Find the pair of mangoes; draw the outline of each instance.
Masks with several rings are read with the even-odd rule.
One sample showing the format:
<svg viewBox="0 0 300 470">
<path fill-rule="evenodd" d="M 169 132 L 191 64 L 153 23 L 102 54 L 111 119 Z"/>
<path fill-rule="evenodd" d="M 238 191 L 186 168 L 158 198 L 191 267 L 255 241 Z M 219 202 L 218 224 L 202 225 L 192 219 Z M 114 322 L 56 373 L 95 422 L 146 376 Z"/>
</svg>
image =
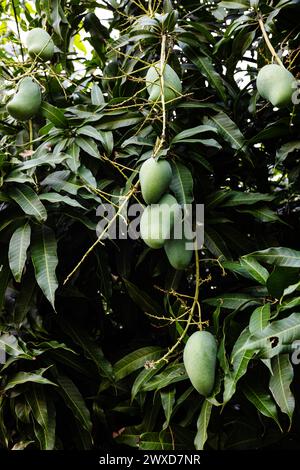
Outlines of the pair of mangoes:
<svg viewBox="0 0 300 470">
<path fill-rule="evenodd" d="M 181 224 L 181 209 L 175 198 L 170 194 L 165 194 L 168 189 L 172 179 L 172 169 L 170 164 L 165 160 L 158 160 L 152 157 L 142 164 L 139 174 L 142 194 L 145 201 L 148 205 L 143 213 L 140 224 L 141 236 L 147 245 L 154 249 L 164 248 L 170 264 L 176 269 L 184 269 L 190 264 L 192 256 L 192 250 L 187 250 L 186 245 L 187 239 L 183 236 L 178 239 L 171 236 L 175 224 Z"/>
<path fill-rule="evenodd" d="M 7 105 L 7 110 L 9 114 L 17 120 L 24 121 L 31 119 L 38 111 L 41 105 L 42 99 L 40 85 L 30 77 L 24 77 L 18 84 L 17 91 Z M 54 44 L 49 34 L 44 30 L 40 28 L 35 28 L 28 32 L 26 39 L 26 45 L 30 56 L 37 60 L 45 61 L 51 59 L 54 53 Z"/>
<path fill-rule="evenodd" d="M 268 64 L 261 68 L 258 74 L 256 83 L 259 94 L 270 102 L 273 106 L 282 107 L 291 104 L 292 96 L 296 89 L 296 81 L 293 75 L 283 66 L 276 64 Z"/>
<path fill-rule="evenodd" d="M 183 356 L 183 360 L 187 374 L 194 388 L 202 395 L 206 397 L 210 396 L 213 390 L 215 381 L 215 376 L 217 357 L 217 343 L 215 338 L 209 331 L 197 331 L 190 336 L 184 348 Z"/>
<path fill-rule="evenodd" d="M 182 93 L 182 84 L 180 79 L 174 70 L 168 64 L 164 64 L 163 68 L 163 72 L 161 73 L 161 63 L 156 63 L 149 68 L 146 77 L 146 84 L 150 102 L 157 102 L 162 100 L 161 74 L 163 77 L 163 83 L 164 81 L 163 91 L 164 99 L 165 103 L 171 102 L 176 99 L 180 97 Z"/>
</svg>

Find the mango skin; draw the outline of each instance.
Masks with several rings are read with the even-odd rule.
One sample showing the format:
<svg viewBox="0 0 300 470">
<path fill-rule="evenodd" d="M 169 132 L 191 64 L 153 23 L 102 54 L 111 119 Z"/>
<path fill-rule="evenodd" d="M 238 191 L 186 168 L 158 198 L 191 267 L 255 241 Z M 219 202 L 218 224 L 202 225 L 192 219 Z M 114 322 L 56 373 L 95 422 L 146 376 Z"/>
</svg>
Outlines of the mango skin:
<svg viewBox="0 0 300 470">
<path fill-rule="evenodd" d="M 174 70 L 167 64 L 165 64 L 164 69 L 163 75 L 164 79 L 164 97 L 166 103 L 179 97 L 182 92 L 182 85 L 180 79 Z M 160 68 L 160 63 L 156 63 L 155 65 L 151 66 L 148 70 L 146 77 L 146 84 L 150 102 L 161 101 L 161 92 L 159 72 Z"/>
<path fill-rule="evenodd" d="M 177 270 L 183 270 L 187 268 L 191 262 L 193 254 L 193 250 L 187 250 L 186 245 L 187 241 L 185 237 L 179 239 L 173 239 L 165 241 L 164 247 L 167 257 L 172 267 Z M 191 243 L 190 241 L 187 243 Z"/>
<path fill-rule="evenodd" d="M 144 241 L 150 248 L 157 249 L 162 248 L 166 240 L 169 239 L 173 227 L 176 220 L 180 220 L 181 214 L 181 209 L 175 198 L 171 194 L 166 194 L 160 199 L 159 203 L 147 206 L 142 215 L 140 222 L 140 230 L 141 236 Z"/>
<path fill-rule="evenodd" d="M 39 85 L 30 77 L 25 77 L 19 82 L 16 94 L 13 97 L 7 104 L 7 110 L 10 115 L 14 118 L 21 121 L 25 121 L 31 119 L 38 111 L 41 105 L 41 93 Z"/>
<path fill-rule="evenodd" d="M 49 60 L 53 57 L 54 53 L 54 45 L 53 41 L 50 36 L 46 31 L 41 28 L 34 28 L 27 33 L 26 41 L 26 45 L 29 54 L 33 59 L 37 59 L 41 61 L 45 61 Z"/>
<path fill-rule="evenodd" d="M 268 64 L 260 69 L 256 81 L 257 89 L 260 95 L 267 100 L 270 101 L 273 106 L 280 107 L 288 105 L 291 101 L 293 93 L 296 89 L 294 85 L 296 81 L 293 75 L 286 69 L 284 67 L 277 64 Z"/>
<path fill-rule="evenodd" d="M 183 356 L 183 360 L 187 374 L 194 388 L 202 395 L 206 397 L 210 396 L 213 390 L 215 381 L 215 375 L 217 355 L 217 343 L 215 337 L 210 332 L 204 331 L 197 331 L 190 336 L 185 346 Z"/>
<path fill-rule="evenodd" d="M 142 164 L 139 175 L 141 187 L 142 194 L 143 198 L 147 204 L 157 203 L 161 197 L 168 188 L 172 178 L 172 169 L 170 164 L 165 160 L 158 160 L 151 157 Z"/>
</svg>

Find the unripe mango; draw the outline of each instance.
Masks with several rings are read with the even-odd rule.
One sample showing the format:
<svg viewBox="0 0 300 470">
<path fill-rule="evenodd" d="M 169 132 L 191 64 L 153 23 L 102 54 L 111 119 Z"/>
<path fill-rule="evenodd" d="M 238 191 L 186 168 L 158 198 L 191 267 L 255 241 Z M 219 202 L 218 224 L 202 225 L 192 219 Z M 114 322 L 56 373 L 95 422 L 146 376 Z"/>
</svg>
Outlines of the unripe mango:
<svg viewBox="0 0 300 470">
<path fill-rule="evenodd" d="M 215 337 L 210 332 L 204 331 L 197 331 L 190 336 L 185 346 L 183 356 L 183 360 L 187 374 L 194 388 L 203 396 L 208 397 L 211 393 L 213 389 L 215 380 L 215 374 L 217 355 L 217 345 Z"/>
<path fill-rule="evenodd" d="M 8 102 L 7 106 L 7 110 L 10 115 L 16 119 L 22 121 L 28 120 L 32 118 L 38 111 L 41 105 L 41 93 L 39 85 L 30 77 L 25 77 L 19 82 L 17 91 L 13 98 Z"/>
<path fill-rule="evenodd" d="M 27 33 L 26 41 L 26 45 L 29 54 L 32 58 L 44 61 L 50 60 L 54 54 L 54 45 L 53 41 L 50 36 L 44 29 L 40 28 L 34 28 Z"/>
<path fill-rule="evenodd" d="M 141 187 L 142 194 L 144 199 L 147 204 L 157 203 L 161 197 L 168 188 L 172 178 L 172 172 L 171 165 L 165 160 L 158 160 L 151 157 L 142 164 L 139 175 Z"/>
<path fill-rule="evenodd" d="M 165 102 L 168 102 L 177 98 L 181 95 L 182 91 L 182 85 L 180 79 L 174 70 L 166 63 L 163 70 L 164 86 L 164 94 Z M 149 101 L 155 102 L 161 100 L 161 94 L 160 71 L 160 63 L 156 63 L 156 64 L 150 67 L 147 73 L 146 78 L 146 82 L 147 90 L 149 94 Z"/>
<path fill-rule="evenodd" d="M 293 75 L 286 69 L 284 67 L 277 64 L 269 64 L 261 68 L 258 74 L 256 83 L 259 94 L 264 98 L 271 102 L 273 106 L 279 107 L 288 105 L 291 101 L 293 92 L 297 89 L 295 88 L 296 81 Z"/>
<path fill-rule="evenodd" d="M 162 248 L 166 240 L 170 238 L 171 231 L 174 225 L 175 221 L 180 220 L 181 214 L 181 209 L 175 198 L 169 194 L 165 194 L 160 200 L 158 204 L 154 204 L 147 206 L 142 215 L 140 222 L 140 229 L 141 237 L 148 246 L 154 249 Z"/>
<path fill-rule="evenodd" d="M 189 265 L 192 259 L 193 253 L 193 249 L 187 249 L 186 244 L 191 244 L 191 241 L 187 241 L 185 237 L 179 239 L 173 239 L 167 240 L 164 246 L 165 251 L 171 266 L 177 270 L 181 270 L 186 269 Z"/>
</svg>

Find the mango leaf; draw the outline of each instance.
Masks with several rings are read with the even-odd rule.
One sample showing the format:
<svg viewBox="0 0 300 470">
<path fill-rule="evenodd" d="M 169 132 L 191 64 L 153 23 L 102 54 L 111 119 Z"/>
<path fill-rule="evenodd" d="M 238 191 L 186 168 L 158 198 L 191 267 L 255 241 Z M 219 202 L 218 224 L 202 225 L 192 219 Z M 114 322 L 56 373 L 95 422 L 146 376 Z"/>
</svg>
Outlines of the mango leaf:
<svg viewBox="0 0 300 470">
<path fill-rule="evenodd" d="M 200 71 L 207 79 L 209 83 L 212 87 L 219 95 L 223 102 L 227 102 L 227 97 L 225 88 L 221 77 L 215 69 L 211 59 L 208 57 L 198 54 L 199 52 L 189 46 L 183 46 L 183 51 L 187 56 L 196 66 Z"/>
<path fill-rule="evenodd" d="M 59 194 L 54 192 L 50 192 L 48 193 L 44 193 L 40 195 L 40 200 L 46 201 L 52 203 L 64 203 L 72 207 L 78 207 L 82 209 L 85 209 L 77 200 L 73 199 L 68 196 Z"/>
<path fill-rule="evenodd" d="M 151 297 L 144 291 L 137 287 L 136 285 L 125 279 L 124 278 L 124 282 L 129 295 L 131 298 L 143 311 L 156 316 L 164 316 L 164 310 L 162 306 Z"/>
<path fill-rule="evenodd" d="M 252 296 L 254 295 L 242 293 L 225 294 L 215 297 L 202 300 L 205 303 L 216 307 L 219 306 L 226 309 L 231 309 L 233 310 L 239 308 L 239 309 L 247 307 L 254 305 L 260 304 L 262 299 L 257 298 L 257 299 Z"/>
<path fill-rule="evenodd" d="M 256 259 L 251 257 L 252 256 L 246 256 L 242 258 L 241 257 L 240 263 L 243 268 L 248 272 L 251 277 L 261 284 L 264 285 L 266 284 L 269 274 L 269 273 L 266 268 L 263 267 Z"/>
<path fill-rule="evenodd" d="M 61 374 L 55 374 L 55 378 L 59 386 L 59 392 L 66 404 L 71 410 L 74 415 L 80 423 L 83 428 L 90 433 L 92 429 L 92 425 L 90 413 L 80 392 L 72 380 L 66 376 Z"/>
<path fill-rule="evenodd" d="M 213 406 L 209 401 L 205 400 L 204 401 L 202 405 L 200 414 L 197 421 L 197 433 L 195 437 L 194 443 L 196 451 L 197 450 L 203 450 L 208 437 L 207 430 L 209 423 L 211 415 L 212 407 Z"/>
<path fill-rule="evenodd" d="M 171 144 L 174 144 L 181 141 L 185 141 L 185 139 L 204 132 L 216 132 L 216 128 L 212 126 L 206 125 L 201 125 L 196 127 L 188 129 L 183 131 L 178 134 L 172 139 Z"/>
<path fill-rule="evenodd" d="M 276 402 L 280 408 L 282 412 L 288 415 L 290 422 L 290 427 L 292 423 L 292 419 L 295 408 L 295 399 L 290 389 L 290 386 L 293 380 L 294 372 L 288 354 L 280 354 L 274 357 L 273 357 L 271 362 L 273 373 L 270 380 L 269 386 L 273 396 Z"/>
<path fill-rule="evenodd" d="M 147 451 L 150 450 L 152 451 L 157 450 L 172 450 L 173 448 L 172 436 L 170 432 L 164 431 L 163 433 L 153 432 L 147 432 L 140 435 L 139 442 L 139 449 Z"/>
<path fill-rule="evenodd" d="M 279 427 L 280 430 L 282 431 L 278 418 L 278 415 L 276 405 L 273 400 L 270 394 L 266 392 L 260 384 L 255 384 L 249 385 L 245 384 L 243 387 L 243 392 L 248 400 L 252 403 L 261 414 L 265 416 L 274 420 Z"/>
<path fill-rule="evenodd" d="M 107 378 L 111 380 L 113 379 L 113 369 L 109 361 L 106 359 L 100 346 L 90 338 L 86 332 L 78 325 L 76 323 L 67 321 L 65 318 L 60 318 L 59 322 L 62 327 L 63 331 L 72 338 L 74 342 L 80 346 L 83 350 L 88 358 L 92 360 L 96 365 L 99 371 L 100 375 Z"/>
<path fill-rule="evenodd" d="M 76 137 L 75 142 L 81 149 L 89 155 L 98 159 L 100 157 L 98 148 L 94 140 L 89 137 L 84 137 L 80 136 L 82 137 Z"/>
<path fill-rule="evenodd" d="M 172 170 L 173 176 L 170 185 L 171 190 L 174 192 L 177 202 L 183 206 L 183 205 L 187 204 L 191 204 L 194 199 L 193 192 L 193 179 L 192 175 L 190 171 L 186 166 L 181 163 L 177 162 L 172 162 Z"/>
<path fill-rule="evenodd" d="M 20 325 L 24 320 L 26 316 L 30 309 L 33 302 L 34 294 L 36 287 L 36 283 L 33 275 L 32 269 L 28 270 L 23 278 L 20 291 L 16 300 L 13 320 L 16 325 Z"/>
<path fill-rule="evenodd" d="M 55 127 L 60 128 L 64 128 L 68 127 L 68 122 L 64 115 L 64 110 L 56 107 L 46 102 L 43 102 L 40 109 L 43 116 L 55 125 Z"/>
<path fill-rule="evenodd" d="M 240 130 L 235 123 L 228 115 L 223 112 L 219 112 L 219 113 L 206 119 L 204 123 L 208 125 L 215 126 L 220 136 L 231 145 L 232 148 L 236 150 L 242 150 L 246 153 L 245 140 L 243 135 Z"/>
<path fill-rule="evenodd" d="M 29 382 L 32 382 L 45 385 L 52 385 L 56 386 L 57 385 L 53 382 L 44 377 L 43 378 L 43 373 L 49 368 L 42 368 L 44 369 L 39 369 L 34 371 L 28 372 L 19 372 L 10 377 L 7 382 L 3 388 L 6 391 L 10 390 L 16 386 L 25 384 Z"/>
<path fill-rule="evenodd" d="M 262 332 L 264 328 L 268 326 L 270 319 L 270 304 L 268 303 L 255 309 L 250 318 L 249 326 L 249 330 L 251 334 L 255 334 L 257 332 Z"/>
<path fill-rule="evenodd" d="M 283 163 L 287 157 L 289 153 L 299 150 L 300 150 L 300 142 L 299 140 L 297 141 L 291 141 L 284 144 L 277 150 L 276 155 L 276 165 Z"/>
<path fill-rule="evenodd" d="M 104 104 L 105 102 L 105 100 L 102 92 L 100 88 L 97 84 L 93 84 L 91 91 L 91 101 L 94 106 L 98 106 Z"/>
<path fill-rule="evenodd" d="M 163 388 L 178 382 L 184 381 L 188 379 L 185 368 L 183 364 L 178 364 L 174 363 L 176 364 L 171 364 L 162 372 L 156 375 L 142 385 L 141 390 L 144 391 L 150 391 L 154 390 L 157 391 Z"/>
<path fill-rule="evenodd" d="M 8 256 L 9 260 L 9 265 L 16 282 L 20 282 L 25 264 L 27 256 L 27 250 L 30 244 L 31 232 L 31 226 L 27 223 L 21 227 L 17 228 L 10 239 Z"/>
<path fill-rule="evenodd" d="M 56 410 L 53 401 L 46 395 L 42 386 L 35 385 L 30 389 L 30 393 L 26 393 L 26 399 L 32 411 L 34 418 L 37 423 L 38 424 L 34 426 L 36 434 L 40 443 L 41 450 L 53 450 L 55 445 Z"/>
<path fill-rule="evenodd" d="M 239 347 L 235 347 L 232 353 L 233 357 L 235 354 L 239 355 L 246 349 L 254 351 L 260 351 L 260 355 L 264 358 L 270 358 L 275 356 L 287 347 L 291 347 L 295 340 L 300 340 L 300 313 L 295 313 L 281 320 L 274 321 L 260 332 L 257 332 L 249 338 L 245 344 L 239 344 Z"/>
<path fill-rule="evenodd" d="M 136 396 L 141 390 L 144 384 L 146 384 L 153 376 L 157 374 L 160 369 L 166 365 L 162 362 L 158 364 L 155 367 L 147 369 L 143 369 L 137 376 L 132 386 L 131 393 L 131 402 L 133 401 Z"/>
<path fill-rule="evenodd" d="M 49 301 L 55 310 L 55 294 L 58 284 L 55 272 L 58 263 L 57 252 L 57 246 L 55 236 L 52 230 L 49 227 L 43 226 L 40 228 L 35 230 L 31 246 L 31 256 L 35 272 L 35 276 L 38 284 L 45 296 Z"/>
<path fill-rule="evenodd" d="M 235 392 L 238 381 L 244 376 L 247 371 L 248 366 L 250 361 L 254 355 L 255 351 L 251 350 L 248 345 L 251 335 L 248 326 L 241 334 L 237 340 L 233 348 L 230 359 L 231 368 L 226 371 L 224 379 L 224 385 L 223 402 L 226 403 L 231 399 Z"/>
<path fill-rule="evenodd" d="M 35 217 L 39 222 L 44 222 L 47 218 L 47 212 L 45 208 L 39 198 L 37 194 L 28 186 L 24 184 L 22 186 L 17 184 L 13 187 L 9 188 L 8 193 L 11 198 L 16 202 L 27 215 L 31 215 Z"/>
<path fill-rule="evenodd" d="M 0 314 L 1 312 L 4 304 L 5 298 L 5 294 L 11 275 L 8 261 L 7 254 L 6 252 L 2 252 L 1 254 L 0 252 Z"/>
<path fill-rule="evenodd" d="M 116 363 L 114 364 L 113 368 L 115 376 L 115 380 L 118 381 L 129 375 L 133 372 L 143 367 L 148 363 L 157 359 L 158 359 L 162 351 L 161 347 L 153 346 L 147 346 L 139 349 L 125 356 Z"/>
<path fill-rule="evenodd" d="M 258 193 L 256 192 L 248 192 L 236 191 L 230 190 L 228 193 L 226 200 L 221 203 L 222 207 L 235 207 L 241 205 L 251 205 L 265 201 L 272 201 L 275 197 L 274 195 Z"/>
<path fill-rule="evenodd" d="M 173 387 L 172 388 L 165 390 L 161 390 L 160 393 L 161 400 L 166 420 L 163 426 L 163 429 L 166 429 L 169 425 L 172 414 L 173 408 L 176 399 L 175 397 L 176 393 L 176 389 L 177 388 Z"/>
<path fill-rule="evenodd" d="M 289 248 L 283 247 L 273 247 L 275 248 L 270 248 L 260 251 L 253 252 L 248 255 L 256 259 L 260 262 L 265 262 L 272 265 L 277 266 L 283 266 L 287 267 L 300 268 L 300 252 Z"/>
</svg>

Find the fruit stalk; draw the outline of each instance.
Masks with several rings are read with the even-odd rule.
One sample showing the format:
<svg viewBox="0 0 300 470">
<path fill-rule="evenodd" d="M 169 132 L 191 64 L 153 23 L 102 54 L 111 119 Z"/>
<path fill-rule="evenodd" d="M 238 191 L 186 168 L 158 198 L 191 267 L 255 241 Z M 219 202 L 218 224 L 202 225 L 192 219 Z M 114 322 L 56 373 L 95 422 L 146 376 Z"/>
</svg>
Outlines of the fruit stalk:
<svg viewBox="0 0 300 470">
<path fill-rule="evenodd" d="M 153 158 L 155 158 L 159 153 L 165 141 L 167 121 L 166 108 L 165 100 L 164 85 L 165 87 L 164 78 L 164 72 L 166 56 L 166 36 L 164 33 L 162 36 L 161 50 L 160 59 L 160 70 L 158 71 L 159 75 L 160 84 L 161 92 L 162 114 L 162 132 L 160 137 L 155 147 Z"/>
<path fill-rule="evenodd" d="M 194 298 L 192 306 L 190 310 L 188 319 L 187 320 L 186 325 L 180 336 L 176 342 L 168 351 L 165 355 L 153 363 L 154 367 L 163 361 L 168 362 L 168 359 L 173 353 L 181 343 L 186 335 L 192 321 L 194 313 L 196 307 L 198 307 L 199 317 L 199 328 L 201 332 L 202 330 L 201 307 L 199 303 L 199 297 L 200 277 L 199 254 L 196 246 L 195 248 L 195 253 L 196 275 L 196 282 Z"/>
<path fill-rule="evenodd" d="M 274 57 L 278 64 L 282 66 L 284 66 L 281 60 L 278 56 L 274 48 L 271 43 L 267 33 L 265 29 L 264 23 L 262 18 L 261 15 L 258 19 L 259 25 L 261 29 L 263 36 L 270 51 L 272 55 L 272 59 Z"/>
</svg>

